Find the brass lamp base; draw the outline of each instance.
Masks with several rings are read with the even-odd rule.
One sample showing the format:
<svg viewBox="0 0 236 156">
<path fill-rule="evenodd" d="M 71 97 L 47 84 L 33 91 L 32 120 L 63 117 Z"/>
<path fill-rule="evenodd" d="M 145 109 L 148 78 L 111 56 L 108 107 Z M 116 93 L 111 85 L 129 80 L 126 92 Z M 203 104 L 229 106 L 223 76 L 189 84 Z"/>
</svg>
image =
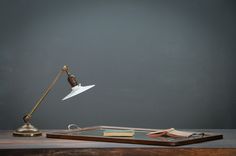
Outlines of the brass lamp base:
<svg viewBox="0 0 236 156">
<path fill-rule="evenodd" d="M 41 136 L 42 134 L 39 130 L 29 123 L 25 123 L 24 125 L 19 128 L 14 132 L 13 133 L 14 136 L 28 137 Z"/>
</svg>

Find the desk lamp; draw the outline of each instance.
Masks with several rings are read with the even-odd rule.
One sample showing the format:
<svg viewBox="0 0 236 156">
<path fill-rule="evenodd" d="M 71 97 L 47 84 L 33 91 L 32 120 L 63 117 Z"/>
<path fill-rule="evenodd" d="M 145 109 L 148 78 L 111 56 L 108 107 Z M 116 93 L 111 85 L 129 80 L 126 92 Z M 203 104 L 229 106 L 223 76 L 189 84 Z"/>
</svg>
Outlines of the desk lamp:
<svg viewBox="0 0 236 156">
<path fill-rule="evenodd" d="M 43 100 L 47 95 L 53 87 L 59 78 L 62 74 L 66 73 L 68 77 L 68 81 L 71 86 L 72 91 L 66 96 L 61 100 L 65 100 L 81 93 L 95 86 L 96 85 L 85 86 L 81 86 L 80 82 L 79 84 L 78 84 L 75 76 L 70 73 L 69 70 L 68 66 L 64 65 L 62 69 L 60 71 L 56 76 L 52 82 L 48 87 L 46 90 L 36 103 L 32 110 L 27 114 L 23 117 L 24 123 L 24 125 L 19 128 L 15 131 L 13 133 L 14 136 L 29 136 L 27 137 L 36 136 L 41 136 L 42 134 L 42 132 L 41 132 L 30 123 L 30 121 L 32 117 L 33 112 L 36 110 Z"/>
</svg>

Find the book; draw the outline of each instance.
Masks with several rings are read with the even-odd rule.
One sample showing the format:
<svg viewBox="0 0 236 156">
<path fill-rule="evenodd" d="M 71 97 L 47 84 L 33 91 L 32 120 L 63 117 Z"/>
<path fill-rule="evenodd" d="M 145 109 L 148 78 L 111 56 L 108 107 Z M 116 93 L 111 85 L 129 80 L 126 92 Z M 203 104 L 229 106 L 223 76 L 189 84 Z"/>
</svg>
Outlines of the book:
<svg viewBox="0 0 236 156">
<path fill-rule="evenodd" d="M 188 137 L 192 136 L 196 134 L 195 132 L 181 131 L 177 130 L 173 128 L 169 128 L 171 129 L 160 130 L 154 131 L 147 134 L 148 136 L 153 137 Z"/>
<path fill-rule="evenodd" d="M 130 137 L 134 136 L 135 133 L 134 130 L 114 130 L 108 129 L 103 131 L 103 136 L 110 137 Z"/>
</svg>

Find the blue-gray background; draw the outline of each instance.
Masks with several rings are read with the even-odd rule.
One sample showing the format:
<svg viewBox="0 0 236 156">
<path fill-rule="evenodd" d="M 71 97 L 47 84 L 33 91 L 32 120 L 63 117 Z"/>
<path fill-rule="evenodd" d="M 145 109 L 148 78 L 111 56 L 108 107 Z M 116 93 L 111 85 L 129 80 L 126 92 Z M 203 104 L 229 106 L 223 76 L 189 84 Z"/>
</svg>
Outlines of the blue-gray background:
<svg viewBox="0 0 236 156">
<path fill-rule="evenodd" d="M 14 129 L 22 124 L 22 116 L 29 111 L 63 65 L 68 64 L 73 72 L 79 79 L 82 85 L 96 84 L 96 87 L 86 92 L 64 102 L 59 100 L 71 90 L 65 80 L 66 76 L 61 77 L 59 81 L 33 116 L 33 124 L 40 128 L 65 128 L 68 123 L 75 123 L 81 126 L 107 125 L 155 128 L 236 128 L 236 69 L 236 4 L 234 0 L 142 0 L 126 0 L 122 1 L 108 0 L 66 0 L 62 1 L 42 0 L 0 0 L 0 117 L 1 129 Z"/>
</svg>

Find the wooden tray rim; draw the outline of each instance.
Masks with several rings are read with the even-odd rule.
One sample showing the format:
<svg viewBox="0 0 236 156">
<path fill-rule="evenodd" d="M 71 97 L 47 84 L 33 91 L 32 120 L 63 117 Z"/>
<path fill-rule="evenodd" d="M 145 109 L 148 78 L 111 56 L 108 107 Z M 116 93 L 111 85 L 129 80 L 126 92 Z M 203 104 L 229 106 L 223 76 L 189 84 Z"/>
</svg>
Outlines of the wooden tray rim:
<svg viewBox="0 0 236 156">
<path fill-rule="evenodd" d="M 125 127 L 107 126 L 94 126 L 90 127 L 87 127 L 79 129 L 71 130 L 64 130 L 47 133 L 46 132 L 46 137 L 50 138 L 63 139 L 79 140 L 94 141 L 110 142 L 119 143 L 123 143 L 140 144 L 151 145 L 170 146 L 177 146 L 191 144 L 197 143 L 214 140 L 221 139 L 223 139 L 223 134 L 203 132 L 206 134 L 211 136 L 207 136 L 199 138 L 188 138 L 187 140 L 175 141 L 169 141 L 149 140 L 135 139 L 116 137 L 107 137 L 101 136 L 83 135 L 79 135 L 75 136 L 68 134 L 64 134 L 68 132 L 86 131 L 90 130 L 107 129 L 133 130 L 142 131 L 152 131 L 161 130 L 159 129 L 137 128 L 129 127 Z"/>
</svg>

